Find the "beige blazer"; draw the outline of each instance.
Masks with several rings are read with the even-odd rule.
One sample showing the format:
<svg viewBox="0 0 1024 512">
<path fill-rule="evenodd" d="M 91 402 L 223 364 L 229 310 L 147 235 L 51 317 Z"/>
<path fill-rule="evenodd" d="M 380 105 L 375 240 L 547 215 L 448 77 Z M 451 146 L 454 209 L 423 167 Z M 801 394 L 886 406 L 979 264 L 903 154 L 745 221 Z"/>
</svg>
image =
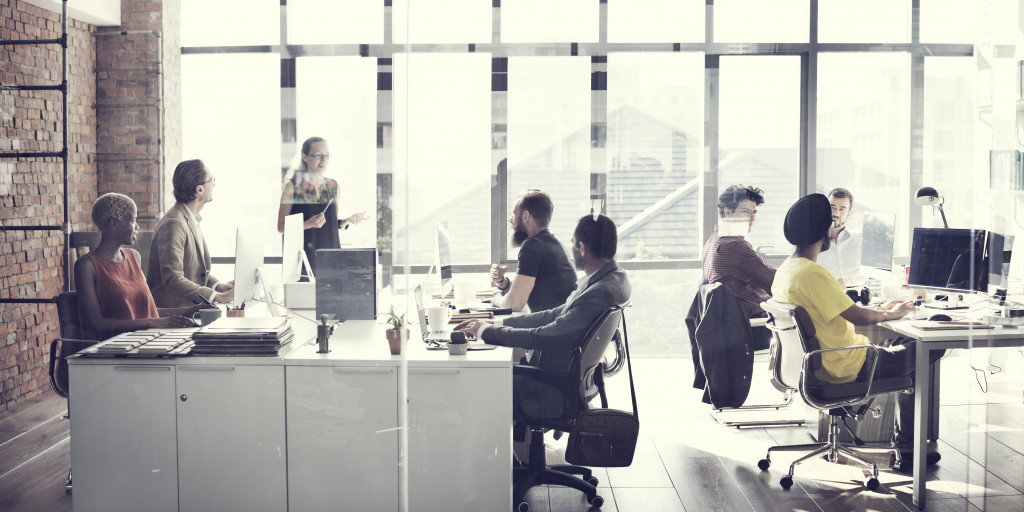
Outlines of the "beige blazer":
<svg viewBox="0 0 1024 512">
<path fill-rule="evenodd" d="M 196 228 L 183 203 L 176 203 L 159 222 L 154 230 L 147 271 L 147 282 L 158 307 L 177 307 L 190 306 L 200 301 L 198 294 L 208 298 L 215 292 L 212 287 L 219 281 L 210 274 L 211 258 L 204 239 L 201 248 L 196 235 Z"/>
</svg>

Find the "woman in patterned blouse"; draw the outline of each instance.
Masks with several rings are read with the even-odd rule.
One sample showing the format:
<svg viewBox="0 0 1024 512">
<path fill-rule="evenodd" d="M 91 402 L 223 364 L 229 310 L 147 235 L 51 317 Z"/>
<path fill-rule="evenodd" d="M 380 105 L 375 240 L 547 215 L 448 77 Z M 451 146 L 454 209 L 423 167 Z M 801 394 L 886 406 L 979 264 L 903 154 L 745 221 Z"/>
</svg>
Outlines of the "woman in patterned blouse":
<svg viewBox="0 0 1024 512">
<path fill-rule="evenodd" d="M 330 160 L 329 148 L 326 140 L 320 137 L 311 137 L 303 142 L 301 150 L 302 168 L 297 170 L 291 178 L 285 182 L 280 205 L 278 220 L 278 231 L 283 233 L 285 216 L 296 213 L 303 213 L 304 242 L 303 247 L 310 264 L 315 266 L 315 250 L 323 248 L 340 248 L 339 230 L 344 229 L 365 219 L 366 213 L 360 212 L 343 219 L 338 218 L 338 202 L 339 186 L 336 180 L 324 176 Z"/>
</svg>

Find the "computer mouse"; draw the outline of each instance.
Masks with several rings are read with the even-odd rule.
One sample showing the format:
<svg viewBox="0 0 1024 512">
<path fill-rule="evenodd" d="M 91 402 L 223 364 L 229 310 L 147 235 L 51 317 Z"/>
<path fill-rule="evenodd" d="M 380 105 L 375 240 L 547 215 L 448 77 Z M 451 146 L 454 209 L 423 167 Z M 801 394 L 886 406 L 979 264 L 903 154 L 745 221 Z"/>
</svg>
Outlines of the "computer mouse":
<svg viewBox="0 0 1024 512">
<path fill-rule="evenodd" d="M 930 321 L 951 321 L 951 317 L 947 315 L 943 314 L 936 314 L 931 316 L 927 319 Z"/>
</svg>

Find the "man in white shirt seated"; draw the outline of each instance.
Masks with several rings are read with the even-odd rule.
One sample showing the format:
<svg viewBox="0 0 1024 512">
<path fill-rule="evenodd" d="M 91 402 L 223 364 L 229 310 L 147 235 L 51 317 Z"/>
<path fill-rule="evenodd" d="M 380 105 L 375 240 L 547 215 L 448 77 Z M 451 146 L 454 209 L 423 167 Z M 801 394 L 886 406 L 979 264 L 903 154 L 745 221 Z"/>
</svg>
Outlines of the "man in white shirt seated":
<svg viewBox="0 0 1024 512">
<path fill-rule="evenodd" d="M 818 255 L 818 263 L 831 273 L 843 286 L 850 286 L 856 284 L 860 279 L 860 274 L 862 243 L 862 234 L 853 232 L 846 224 L 853 212 L 853 194 L 846 188 L 835 188 L 828 193 L 828 198 L 831 205 L 832 225 L 829 231 L 831 247 Z"/>
</svg>

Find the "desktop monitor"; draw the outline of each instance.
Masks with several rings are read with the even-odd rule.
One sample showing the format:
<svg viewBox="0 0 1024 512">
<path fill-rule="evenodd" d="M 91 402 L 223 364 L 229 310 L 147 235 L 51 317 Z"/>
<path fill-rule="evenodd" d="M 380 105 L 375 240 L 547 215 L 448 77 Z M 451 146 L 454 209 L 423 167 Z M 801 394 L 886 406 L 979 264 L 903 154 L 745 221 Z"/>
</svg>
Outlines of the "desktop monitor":
<svg viewBox="0 0 1024 512">
<path fill-rule="evenodd" d="M 1006 236 L 989 230 L 985 252 L 986 267 L 988 270 L 988 284 L 999 289 L 1006 289 L 1008 286 L 1008 277 L 1014 236 Z"/>
<path fill-rule="evenodd" d="M 888 271 L 892 269 L 892 265 L 895 225 L 895 216 L 869 212 L 863 212 L 862 217 L 862 226 L 861 265 L 864 266 Z"/>
<path fill-rule="evenodd" d="M 258 276 L 258 268 L 262 265 L 264 256 L 263 233 L 260 226 L 256 224 L 238 226 L 236 233 L 234 278 L 234 299 L 233 303 L 237 308 L 254 297 L 257 288 Z"/>
<path fill-rule="evenodd" d="M 955 291 L 987 292 L 988 274 L 984 261 L 986 232 L 982 230 L 962 229 L 942 229 L 915 228 L 913 238 L 911 253 L 910 272 L 908 279 L 908 286 Z"/>
<path fill-rule="evenodd" d="M 438 265 L 440 281 L 440 287 L 439 292 L 442 296 L 447 294 L 453 289 L 452 276 L 451 235 L 449 230 L 447 221 L 437 224 L 436 236 L 435 255 Z"/>
<path fill-rule="evenodd" d="M 308 267 L 308 262 L 304 263 L 305 255 L 303 248 L 304 239 L 303 222 L 303 217 L 301 213 L 285 216 L 282 255 L 282 283 L 289 283 L 298 282 L 302 275 L 303 266 L 305 263 L 307 272 L 313 273 Z"/>
</svg>

